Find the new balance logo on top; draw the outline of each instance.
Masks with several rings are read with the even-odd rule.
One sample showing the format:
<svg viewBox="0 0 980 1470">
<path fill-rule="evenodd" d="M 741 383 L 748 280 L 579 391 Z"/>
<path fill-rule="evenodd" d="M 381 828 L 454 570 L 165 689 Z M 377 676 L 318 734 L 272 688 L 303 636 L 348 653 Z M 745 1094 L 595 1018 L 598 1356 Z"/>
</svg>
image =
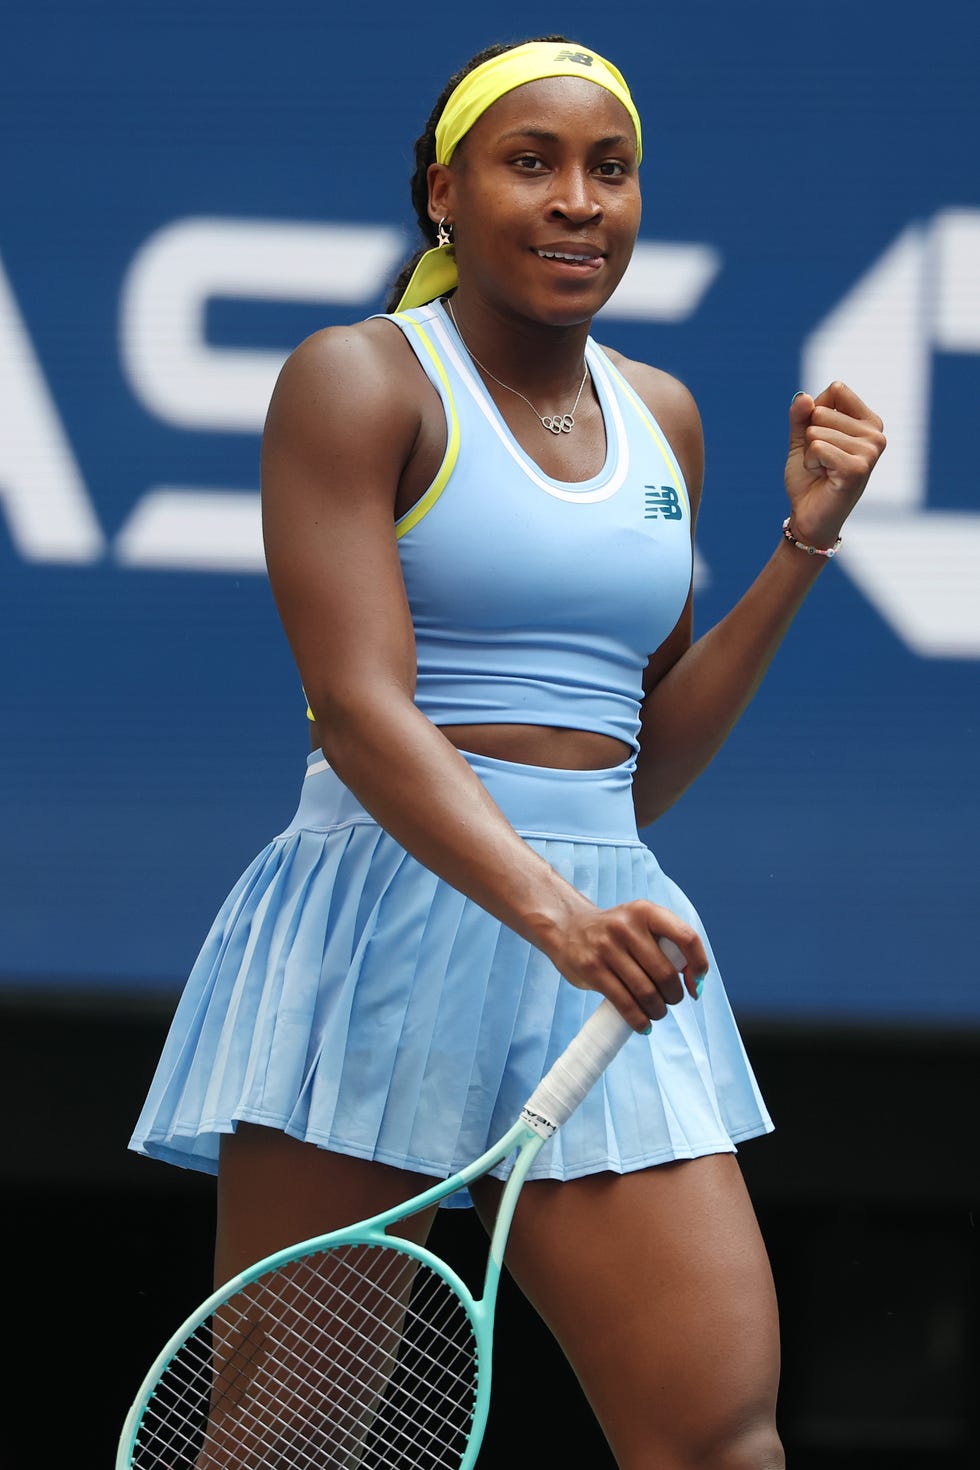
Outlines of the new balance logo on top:
<svg viewBox="0 0 980 1470">
<path fill-rule="evenodd" d="M 563 50 L 557 54 L 554 61 L 567 61 L 576 63 L 586 67 L 591 67 L 594 58 L 591 54 L 578 51 Z"/>
<path fill-rule="evenodd" d="M 676 489 L 668 487 L 645 486 L 645 507 L 644 518 L 655 519 L 659 516 L 667 520 L 683 520 L 683 512 Z"/>
</svg>

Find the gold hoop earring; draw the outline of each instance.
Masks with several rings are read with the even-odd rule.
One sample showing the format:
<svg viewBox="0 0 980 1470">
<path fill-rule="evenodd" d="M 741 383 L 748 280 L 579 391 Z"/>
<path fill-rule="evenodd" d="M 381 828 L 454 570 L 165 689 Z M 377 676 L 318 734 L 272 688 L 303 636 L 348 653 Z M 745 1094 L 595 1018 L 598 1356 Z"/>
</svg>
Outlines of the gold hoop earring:
<svg viewBox="0 0 980 1470">
<path fill-rule="evenodd" d="M 452 221 L 447 224 L 445 216 L 438 222 L 437 233 L 437 247 L 444 247 L 454 244 L 454 231 Z"/>
</svg>

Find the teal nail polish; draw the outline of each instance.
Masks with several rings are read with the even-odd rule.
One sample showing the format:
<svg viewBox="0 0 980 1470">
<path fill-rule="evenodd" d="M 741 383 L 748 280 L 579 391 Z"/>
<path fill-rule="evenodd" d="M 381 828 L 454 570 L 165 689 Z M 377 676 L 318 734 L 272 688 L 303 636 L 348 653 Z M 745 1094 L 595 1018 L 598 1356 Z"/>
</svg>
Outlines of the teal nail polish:
<svg viewBox="0 0 980 1470">
<path fill-rule="evenodd" d="M 695 998 L 699 1000 L 702 995 L 704 985 L 705 975 L 701 975 L 697 980 L 695 988 Z"/>
<path fill-rule="evenodd" d="M 793 396 L 791 403 L 795 401 L 796 398 L 804 394 L 805 390 L 798 390 Z"/>
<path fill-rule="evenodd" d="M 653 1028 L 652 1023 L 648 1023 L 644 1029 L 642 1033 L 645 1036 L 649 1036 L 652 1032 Z"/>
</svg>

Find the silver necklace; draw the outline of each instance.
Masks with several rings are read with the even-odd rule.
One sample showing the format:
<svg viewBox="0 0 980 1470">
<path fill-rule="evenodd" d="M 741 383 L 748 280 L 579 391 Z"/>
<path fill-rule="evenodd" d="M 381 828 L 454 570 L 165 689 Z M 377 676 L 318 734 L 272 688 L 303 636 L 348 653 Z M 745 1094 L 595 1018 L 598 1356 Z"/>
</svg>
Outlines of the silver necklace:
<svg viewBox="0 0 980 1470">
<path fill-rule="evenodd" d="M 542 416 L 526 396 L 498 378 L 476 358 L 463 338 L 453 311 L 451 300 L 447 297 L 446 306 L 454 326 L 468 354 L 476 365 L 499 386 L 521 398 L 530 408 L 545 429 L 555 434 L 571 432 L 575 425 L 575 416 L 589 373 L 587 364 L 585 372 L 573 405 L 570 411 L 561 415 Z"/>
</svg>

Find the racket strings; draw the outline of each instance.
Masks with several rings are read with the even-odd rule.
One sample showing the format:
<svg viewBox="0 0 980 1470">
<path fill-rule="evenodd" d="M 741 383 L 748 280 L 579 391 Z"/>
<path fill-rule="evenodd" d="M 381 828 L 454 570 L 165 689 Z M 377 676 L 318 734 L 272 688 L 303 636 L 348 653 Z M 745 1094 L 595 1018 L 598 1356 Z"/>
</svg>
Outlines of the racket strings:
<svg viewBox="0 0 980 1470">
<path fill-rule="evenodd" d="M 305 1364 L 292 1347 L 290 1363 L 282 1352 L 272 1321 L 268 1310 L 258 1324 L 252 1309 L 242 1313 L 240 1304 L 235 1303 L 234 1325 L 228 1324 L 229 1308 L 221 1311 L 222 1327 L 218 1334 L 217 1377 L 211 1392 L 210 1433 L 197 1464 L 223 1463 L 231 1454 L 237 1457 L 247 1444 L 258 1447 L 257 1432 L 270 1429 L 268 1403 L 262 1404 L 261 1386 L 254 1381 L 257 1362 L 267 1374 L 278 1374 L 285 1384 L 288 1372 L 288 1417 L 295 1432 L 296 1425 L 313 1424 L 321 1409 L 318 1397 L 319 1384 L 316 1361 Z M 362 1323 L 353 1330 L 353 1340 L 345 1345 L 345 1355 L 353 1352 L 363 1369 L 370 1363 L 389 1378 L 396 1360 L 390 1348 L 379 1357 L 376 1337 L 364 1332 Z M 333 1402 L 349 1415 L 356 1410 L 364 1394 L 353 1393 L 347 1378 L 353 1364 L 340 1362 L 335 1355 L 332 1389 Z M 310 1464 L 310 1457 L 301 1444 L 298 1459 L 286 1442 L 286 1420 L 282 1417 L 277 1427 L 277 1465 Z M 316 1295 L 305 1289 L 295 1277 L 291 1282 L 290 1316 L 295 1319 L 298 1294 L 306 1298 L 305 1311 L 318 1304 Z M 350 1309 L 361 1306 L 347 1289 L 336 1290 L 336 1311 L 345 1313 L 345 1326 L 351 1329 Z M 205 1342 L 197 1355 L 198 1364 L 212 1364 L 211 1348 Z M 285 1324 L 283 1292 L 276 1290 L 280 1327 Z M 229 1439 L 226 1417 L 232 1411 L 236 1418 L 233 1441 Z M 241 1390 L 241 1378 L 253 1378 L 251 1395 L 247 1397 Z M 400 1311 L 403 1302 L 388 1290 L 387 1299 Z M 185 1445 L 195 1443 L 194 1436 L 182 1434 Z M 252 1301 L 262 1310 L 268 1307 L 252 1294 Z M 313 1463 L 322 1463 L 319 1452 Z"/>
<path fill-rule="evenodd" d="M 131 1463 L 135 1470 L 381 1470 L 432 1470 L 459 1465 L 469 1436 L 477 1379 L 477 1342 L 467 1306 L 450 1283 L 429 1266 L 394 1244 L 344 1246 L 303 1257 L 256 1279 L 222 1305 L 180 1345 L 144 1408 Z"/>
<path fill-rule="evenodd" d="M 225 1464 L 232 1457 L 237 1465 L 246 1446 L 259 1454 L 251 1454 L 247 1463 L 264 1464 L 261 1439 L 268 1440 L 270 1427 L 276 1428 L 276 1465 L 345 1464 L 349 1459 L 338 1457 L 338 1435 L 327 1453 L 328 1439 L 323 1435 L 324 1454 L 318 1449 L 312 1457 L 300 1438 L 297 1455 L 287 1442 L 299 1427 L 313 1425 L 322 1414 L 321 1389 L 314 1361 L 311 1370 L 292 1351 L 293 1362 L 286 1361 L 274 1334 L 265 1335 L 271 1320 L 267 1314 L 260 1334 L 252 1309 L 243 1313 L 236 1302 L 235 1325 L 228 1325 L 229 1309 L 222 1310 L 222 1327 L 218 1334 L 217 1377 L 211 1392 L 209 1431 L 199 1457 L 192 1459 L 195 1465 Z M 269 1402 L 263 1402 L 262 1385 L 254 1381 L 257 1362 L 288 1386 L 288 1415 L 270 1423 Z M 335 1361 L 332 1388 L 333 1402 L 350 1416 L 363 1398 L 363 1380 L 359 1398 L 344 1381 L 352 1366 L 349 1360 L 344 1366 Z M 394 1354 L 389 1350 L 380 1361 L 372 1338 L 359 1331 L 353 1350 L 359 1355 L 361 1366 L 380 1367 L 387 1380 L 394 1366 Z M 195 1447 L 201 1440 L 193 1419 L 186 1418 L 180 1404 L 171 1405 L 171 1421 L 177 1419 L 172 1444 Z M 212 1360 L 210 1341 L 201 1332 L 193 1349 L 198 1370 L 204 1365 L 210 1377 Z M 337 1294 L 345 1312 L 349 1312 L 353 1299 L 348 1291 Z M 246 1397 L 241 1388 L 241 1377 L 252 1377 L 251 1394 Z M 230 1436 L 227 1415 L 235 1413 L 234 1433 Z M 144 1427 L 140 1437 L 144 1445 L 148 1441 Z M 296 1300 L 289 1302 L 295 1318 Z M 351 1438 L 349 1425 L 344 1437 Z M 348 1463 L 361 1463 L 356 1457 Z"/>
<path fill-rule="evenodd" d="M 373 1332 L 369 1333 L 354 1314 L 361 1313 L 362 1305 L 349 1290 L 335 1282 L 336 1310 L 343 1313 L 346 1328 L 352 1333 L 352 1341 L 346 1345 L 355 1356 L 354 1363 L 363 1375 L 370 1363 L 381 1373 L 386 1385 L 394 1369 L 400 1339 L 392 1341 L 388 1322 L 372 1319 Z M 332 1393 L 333 1401 L 339 1407 L 363 1420 L 365 1379 L 360 1378 L 356 1392 L 352 1392 L 346 1373 L 352 1365 L 336 1362 Z M 317 1392 L 320 1376 L 315 1358 L 311 1364 L 311 1372 L 302 1380 L 295 1374 L 292 1400 L 308 1412 L 317 1408 L 313 1398 L 302 1392 L 304 1388 Z M 418 1323 L 424 1323 L 425 1333 L 442 1339 L 441 1352 L 449 1340 L 436 1319 L 432 1304 L 423 1301 L 420 1291 L 413 1308 Z M 404 1306 L 402 1291 L 396 1283 L 389 1288 L 379 1281 L 374 1284 L 390 1306 L 400 1315 Z M 453 1293 L 442 1291 L 437 1298 L 445 1313 L 458 1304 Z M 399 1257 L 392 1263 L 400 1268 L 409 1261 L 409 1280 L 416 1264 L 409 1257 Z M 242 1422 L 254 1428 L 258 1420 L 246 1410 L 241 1413 Z M 382 1344 L 377 1338 L 383 1328 L 390 1341 Z M 286 1450 L 284 1463 L 292 1465 L 293 1461 Z M 423 1278 L 422 1287 L 431 1286 L 429 1278 Z M 434 1362 L 436 1355 L 430 1349 L 429 1359 Z M 382 1456 L 380 1462 L 389 1463 L 388 1456 Z M 279 1361 L 272 1370 L 282 1367 Z"/>
</svg>

